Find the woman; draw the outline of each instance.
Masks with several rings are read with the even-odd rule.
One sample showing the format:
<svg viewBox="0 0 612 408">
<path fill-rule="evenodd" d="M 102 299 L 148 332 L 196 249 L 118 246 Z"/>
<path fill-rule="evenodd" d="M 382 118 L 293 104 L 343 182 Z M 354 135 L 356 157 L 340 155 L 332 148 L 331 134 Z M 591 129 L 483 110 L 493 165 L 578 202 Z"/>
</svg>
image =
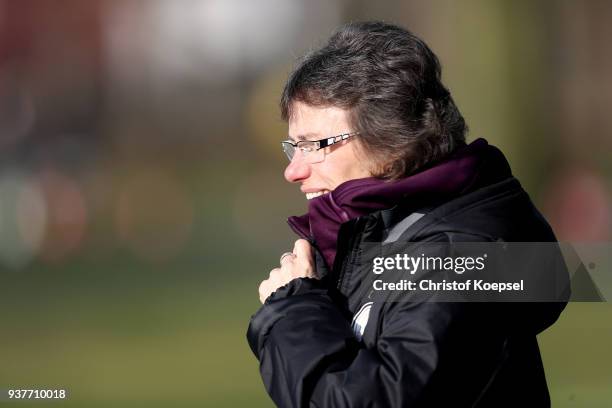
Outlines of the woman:
<svg viewBox="0 0 612 408">
<path fill-rule="evenodd" d="M 438 302 L 371 302 L 355 269 L 366 243 L 399 241 L 432 242 L 556 241 L 551 230 L 514 177 L 502 153 L 482 139 L 465 144 L 465 122 L 441 80 L 439 60 L 421 40 L 402 28 L 378 22 L 350 24 L 340 28 L 323 48 L 306 56 L 290 75 L 281 99 L 282 116 L 289 123 L 289 140 L 282 143 L 290 162 L 284 174 L 289 182 L 298 184 L 308 200 L 308 214 L 288 220 L 298 237 L 292 252 L 282 254 L 280 264 L 258 288 L 262 307 L 253 317 L 247 335 L 251 348 L 260 361 L 262 377 L 267 390 L 278 406 L 355 407 L 452 406 L 550 406 L 550 401 L 535 335 L 558 319 L 563 304 L 514 305 Z"/>
</svg>

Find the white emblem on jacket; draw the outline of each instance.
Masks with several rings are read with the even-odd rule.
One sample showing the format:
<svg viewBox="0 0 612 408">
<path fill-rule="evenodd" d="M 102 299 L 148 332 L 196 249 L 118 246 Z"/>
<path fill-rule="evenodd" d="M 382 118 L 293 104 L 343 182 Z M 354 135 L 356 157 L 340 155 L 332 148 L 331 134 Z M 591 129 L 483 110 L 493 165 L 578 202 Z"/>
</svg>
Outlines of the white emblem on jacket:
<svg viewBox="0 0 612 408">
<path fill-rule="evenodd" d="M 351 326 L 355 335 L 357 340 L 361 341 L 364 332 L 369 319 L 370 312 L 373 304 L 373 302 L 369 302 L 363 305 L 362 305 L 358 312 L 354 315 Z"/>
</svg>

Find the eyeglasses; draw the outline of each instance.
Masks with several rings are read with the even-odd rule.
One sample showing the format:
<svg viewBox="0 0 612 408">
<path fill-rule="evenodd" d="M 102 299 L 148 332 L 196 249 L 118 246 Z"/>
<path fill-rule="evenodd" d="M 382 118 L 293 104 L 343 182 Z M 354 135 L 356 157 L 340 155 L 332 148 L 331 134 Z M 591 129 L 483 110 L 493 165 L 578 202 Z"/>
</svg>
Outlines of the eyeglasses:
<svg viewBox="0 0 612 408">
<path fill-rule="evenodd" d="M 351 132 L 315 141 L 305 140 L 294 142 L 290 140 L 282 141 L 281 143 L 283 150 L 290 162 L 292 160 L 295 154 L 296 150 L 300 150 L 306 162 L 311 164 L 320 162 L 324 160 L 325 156 L 324 148 L 348 139 L 358 134 L 358 132 Z"/>
</svg>

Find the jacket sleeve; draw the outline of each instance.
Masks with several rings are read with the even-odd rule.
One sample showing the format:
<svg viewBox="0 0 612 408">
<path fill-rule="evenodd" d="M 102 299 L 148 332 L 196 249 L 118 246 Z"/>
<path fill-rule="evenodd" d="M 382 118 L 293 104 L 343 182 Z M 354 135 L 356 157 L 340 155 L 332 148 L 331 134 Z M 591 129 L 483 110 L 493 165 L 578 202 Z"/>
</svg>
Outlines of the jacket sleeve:
<svg viewBox="0 0 612 408">
<path fill-rule="evenodd" d="M 431 401 L 447 400 L 439 395 L 430 395 L 429 389 L 440 389 L 435 385 L 444 369 L 440 365 L 442 353 L 451 358 L 444 358 L 445 363 L 455 367 L 484 364 L 478 372 L 490 374 L 495 368 L 495 359 L 476 361 L 472 357 L 478 348 L 488 356 L 495 355 L 503 358 L 504 338 L 491 330 L 477 332 L 483 325 L 469 309 L 475 306 L 463 303 L 409 302 L 385 303 L 379 338 L 374 347 L 367 348 L 356 340 L 347 317 L 336 304 L 330 294 L 317 280 L 297 279 L 277 291 L 253 317 L 247 335 L 251 347 L 260 362 L 260 370 L 266 389 L 276 404 L 281 407 L 395 407 L 424 405 L 431 406 Z M 460 393 L 473 402 L 477 397 L 477 390 L 482 389 L 488 380 L 488 375 L 481 378 L 469 378 L 474 392 L 464 389 Z M 462 382 L 457 380 L 458 388 Z"/>
</svg>

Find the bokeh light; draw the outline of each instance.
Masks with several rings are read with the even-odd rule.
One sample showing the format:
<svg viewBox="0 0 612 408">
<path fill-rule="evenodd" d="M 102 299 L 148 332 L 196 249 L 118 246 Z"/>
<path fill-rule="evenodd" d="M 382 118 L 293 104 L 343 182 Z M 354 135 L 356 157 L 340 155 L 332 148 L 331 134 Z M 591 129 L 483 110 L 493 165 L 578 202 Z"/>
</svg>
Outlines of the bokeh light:
<svg viewBox="0 0 612 408">
<path fill-rule="evenodd" d="M 602 242 L 610 240 L 612 227 L 612 204 L 610 192 L 601 176 L 589 169 L 577 167 L 568 169 L 556 175 L 546 195 L 545 211 L 549 216 L 549 220 L 559 238 L 564 241 L 583 242 Z"/>
<path fill-rule="evenodd" d="M 24 267 L 37 255 L 45 233 L 46 223 L 46 205 L 43 194 L 37 183 L 30 177 L 17 171 L 9 171 L 0 176 L 0 263 L 12 269 L 20 269 Z"/>
<path fill-rule="evenodd" d="M 31 181 L 22 186 L 17 198 L 16 205 L 16 218 L 19 234 L 25 246 L 29 248 L 34 253 L 38 253 L 44 241 L 48 223 L 48 210 L 44 192 L 38 182 Z"/>
<path fill-rule="evenodd" d="M 85 198 L 78 183 L 67 175 L 53 169 L 47 169 L 40 174 L 39 178 L 47 205 L 47 231 L 43 247 L 41 251 L 41 258 L 45 261 L 53 263 L 61 261 L 72 254 L 78 251 L 84 240 L 89 221 Z"/>
</svg>

